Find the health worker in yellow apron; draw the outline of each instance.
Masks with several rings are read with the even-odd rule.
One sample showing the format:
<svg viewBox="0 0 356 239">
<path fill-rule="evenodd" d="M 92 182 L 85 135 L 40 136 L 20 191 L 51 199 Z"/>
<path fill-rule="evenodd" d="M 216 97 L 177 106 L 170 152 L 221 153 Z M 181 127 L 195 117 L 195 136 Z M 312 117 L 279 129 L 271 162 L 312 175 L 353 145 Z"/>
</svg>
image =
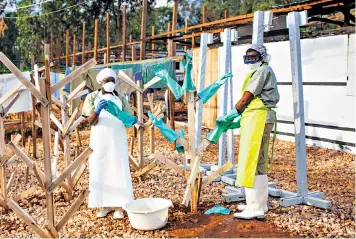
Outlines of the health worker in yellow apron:
<svg viewBox="0 0 356 239">
<path fill-rule="evenodd" d="M 268 64 L 270 57 L 264 44 L 252 44 L 248 49 L 244 58 L 244 63 L 250 68 L 250 72 L 246 77 L 242 89 L 242 96 L 235 106 L 238 112 L 242 115 L 241 122 L 241 129 L 236 183 L 245 188 L 246 205 L 241 205 L 237 208 L 243 212 L 233 214 L 235 217 L 243 219 L 263 218 L 268 209 L 267 205 L 268 195 L 268 189 L 267 168 L 269 139 L 275 122 L 275 113 L 271 108 L 275 108 L 280 98 L 277 86 L 277 81 L 274 73 L 272 69 Z"/>
</svg>

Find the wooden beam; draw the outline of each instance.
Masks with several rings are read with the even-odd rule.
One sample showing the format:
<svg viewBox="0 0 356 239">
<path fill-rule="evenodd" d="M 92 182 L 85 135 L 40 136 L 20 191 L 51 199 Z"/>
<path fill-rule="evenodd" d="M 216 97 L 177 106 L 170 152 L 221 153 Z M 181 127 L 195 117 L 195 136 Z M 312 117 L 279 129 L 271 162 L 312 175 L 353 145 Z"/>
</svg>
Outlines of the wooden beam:
<svg viewBox="0 0 356 239">
<path fill-rule="evenodd" d="M 83 163 L 83 164 L 79 166 L 75 172 L 71 175 L 71 177 L 73 180 L 73 189 L 76 186 L 84 172 L 86 168 L 87 167 L 85 163 Z"/>
<path fill-rule="evenodd" d="M 20 96 L 20 95 L 21 94 L 17 93 L 13 95 L 12 98 L 11 97 L 8 103 L 2 111 L 0 111 L 0 116 L 1 114 L 3 115 L 7 115 L 8 111 L 10 110 L 13 105 L 17 100 Z"/>
<path fill-rule="evenodd" d="M 140 60 L 144 60 L 145 58 L 145 40 L 146 34 L 147 16 L 147 0 L 142 0 L 142 10 L 141 27 L 141 37 L 140 56 Z"/>
<path fill-rule="evenodd" d="M 189 27 L 188 26 L 188 19 L 186 19 L 185 22 L 185 28 Z M 187 45 L 184 45 L 184 51 L 187 52 Z M 187 42 L 187 39 L 183 40 L 186 42 Z M 185 34 L 187 34 L 187 31 L 185 31 Z"/>
<path fill-rule="evenodd" d="M 82 50 L 82 64 L 86 63 L 85 62 L 85 39 L 86 25 L 87 24 L 83 23 L 82 32 L 82 48 L 81 46 Z"/>
<path fill-rule="evenodd" d="M 20 80 L 22 84 L 26 86 L 27 89 L 40 101 L 43 106 L 45 106 L 49 103 L 48 101 L 42 93 L 38 91 L 34 85 L 29 81 L 26 78 L 18 68 L 1 52 L 0 53 L 0 59 L 5 66 Z"/>
<path fill-rule="evenodd" d="M 60 64 L 61 48 L 61 33 L 58 33 L 56 44 L 56 51 L 57 67 L 57 72 L 61 71 L 60 70 Z"/>
<path fill-rule="evenodd" d="M 11 199 L 14 200 L 16 202 L 31 195 L 35 193 L 37 189 L 37 186 L 33 186 L 28 189 L 18 194 Z"/>
<path fill-rule="evenodd" d="M 215 171 L 204 180 L 203 181 L 202 186 L 205 186 L 210 183 L 214 181 L 214 179 L 215 179 L 219 176 L 225 172 L 229 170 L 233 167 L 233 164 L 229 161 L 226 163 L 221 167 L 217 170 Z"/>
<path fill-rule="evenodd" d="M 98 42 L 98 19 L 95 19 L 94 26 L 94 54 L 93 58 L 96 60 L 97 60 L 97 56 Z"/>
<path fill-rule="evenodd" d="M 80 83 L 67 97 L 67 103 L 69 103 L 74 97 L 77 94 L 86 86 L 86 81 L 84 81 Z"/>
<path fill-rule="evenodd" d="M 173 6 L 172 21 L 172 31 L 173 31 L 177 29 L 178 15 L 178 0 L 174 0 L 173 2 Z M 172 44 L 171 47 L 171 56 L 175 56 L 176 54 L 176 43 L 172 41 L 171 44 Z M 172 34 L 173 36 L 176 34 Z"/>
<path fill-rule="evenodd" d="M 14 181 L 16 173 L 17 173 L 17 168 L 18 170 L 19 165 L 17 165 L 11 174 L 6 186 L 6 190 L 8 193 Z"/>
<path fill-rule="evenodd" d="M 224 19 L 227 19 L 229 16 L 229 11 L 230 10 L 226 9 L 224 11 Z"/>
<path fill-rule="evenodd" d="M 110 62 L 110 17 L 109 12 L 106 12 L 106 63 L 109 64 Z"/>
<path fill-rule="evenodd" d="M 59 107 L 62 109 L 63 109 L 67 110 L 69 107 L 69 105 L 62 102 L 58 99 L 56 97 L 52 96 L 52 99 L 53 103 L 54 103 Z"/>
<path fill-rule="evenodd" d="M 192 166 L 188 182 L 187 183 L 187 187 L 185 191 L 182 203 L 183 204 L 187 207 L 189 205 L 191 194 L 192 189 L 195 187 L 197 176 L 200 170 L 200 160 L 199 156 L 197 156 L 194 161 L 193 168 Z"/>
<path fill-rule="evenodd" d="M 69 129 L 67 133 L 68 135 L 75 130 L 80 123 L 85 120 L 85 117 L 81 116 L 72 124 L 72 125 Z"/>
<path fill-rule="evenodd" d="M 67 178 L 67 176 L 71 174 L 83 161 L 89 157 L 89 156 L 93 151 L 92 149 L 88 147 L 67 167 L 66 168 L 47 188 L 47 192 L 50 193 L 52 193 L 56 188 L 59 185 Z"/>
<path fill-rule="evenodd" d="M 154 59 L 155 51 L 155 45 L 153 41 L 152 40 L 151 47 L 151 58 Z M 154 36 L 155 34 L 155 28 L 154 24 L 151 28 L 151 35 Z"/>
<path fill-rule="evenodd" d="M 119 69 L 118 76 L 118 77 L 126 83 L 130 85 L 132 87 L 137 91 L 141 93 L 145 92 L 144 91 L 144 89 L 136 84 L 134 82 L 124 71 L 120 70 Z"/>
<path fill-rule="evenodd" d="M 129 154 L 129 162 L 134 169 L 134 170 L 138 171 L 140 169 L 138 165 L 131 154 Z"/>
<path fill-rule="evenodd" d="M 159 82 L 162 80 L 160 77 L 154 77 L 151 81 L 147 82 L 143 87 L 145 91 L 146 90 L 150 87 Z"/>
<path fill-rule="evenodd" d="M 136 172 L 135 176 L 138 177 L 139 177 L 150 172 L 152 170 L 157 166 L 156 160 L 155 160 L 145 167 L 137 172 Z"/>
<path fill-rule="evenodd" d="M 8 143 L 8 147 L 23 161 L 28 167 L 33 168 L 33 161 L 19 148 L 12 142 L 11 141 Z"/>
<path fill-rule="evenodd" d="M 37 153 L 36 155 L 37 147 L 36 143 L 37 141 L 37 134 L 35 122 L 36 120 L 36 99 L 31 93 L 32 105 L 31 123 L 32 133 L 32 156 L 35 160 L 37 157 Z M 31 74 L 31 82 L 34 86 L 35 85 L 35 81 L 33 76 Z M 36 71 L 35 74 L 38 74 Z M 34 65 L 34 62 L 33 63 Z"/>
<path fill-rule="evenodd" d="M 76 118 L 79 112 L 79 108 L 77 107 L 72 114 L 68 121 L 65 125 L 62 132 L 64 137 L 66 135 L 68 134 L 68 131 L 70 127 Z"/>
<path fill-rule="evenodd" d="M 17 84 L 13 87 L 0 98 L 0 105 L 2 105 L 11 97 L 17 92 L 19 91 L 19 89 L 24 85 L 21 82 Z"/>
<path fill-rule="evenodd" d="M 77 46 L 76 36 L 77 35 L 73 34 L 73 47 L 72 62 L 72 66 L 75 66 L 76 60 L 76 44 Z"/>
<path fill-rule="evenodd" d="M 55 117 L 56 116 L 51 113 L 50 116 L 50 118 L 58 128 L 60 131 L 63 131 L 63 127 L 59 120 Z"/>
<path fill-rule="evenodd" d="M 52 33 L 50 35 L 50 53 L 49 57 L 51 58 L 49 58 L 50 62 L 53 60 L 54 52 L 54 37 Z"/>
<path fill-rule="evenodd" d="M 22 219 L 27 225 L 41 237 L 44 238 L 51 238 L 51 236 L 42 229 L 40 227 L 32 217 L 15 202 L 14 200 L 10 199 L 7 204 L 9 208 L 10 208 L 14 211 L 16 215 Z"/>
<path fill-rule="evenodd" d="M 210 144 L 210 142 L 208 140 L 204 139 L 203 139 L 201 143 L 199 145 L 197 149 L 197 155 L 198 155 L 206 149 Z"/>
<path fill-rule="evenodd" d="M 69 67 L 69 30 L 66 30 L 66 50 L 65 48 L 66 53 L 65 58 L 66 56 L 66 68 Z"/>
<path fill-rule="evenodd" d="M 79 208 L 81 204 L 82 204 L 89 194 L 89 192 L 90 191 L 86 190 L 82 192 L 82 193 L 71 206 L 69 209 L 55 226 L 56 231 L 60 231 L 63 227 L 65 224 L 71 217 Z"/>
<path fill-rule="evenodd" d="M 3 197 L 1 193 L 0 194 L 0 205 L 6 209 L 8 209 L 8 206 L 7 206 L 5 198 Z"/>
<path fill-rule="evenodd" d="M 132 40 L 132 35 L 130 35 L 129 39 L 131 46 L 131 61 L 135 61 L 136 59 L 136 48 L 135 44 L 131 44 L 133 43 Z"/>
<path fill-rule="evenodd" d="M 97 63 L 95 59 L 93 58 L 87 62 L 83 65 L 76 69 L 67 76 L 60 81 L 55 84 L 51 87 L 51 91 L 54 92 L 55 92 L 63 87 L 70 82 L 75 79 L 80 75 L 96 65 Z"/>
<path fill-rule="evenodd" d="M 125 62 L 126 60 L 126 37 L 127 33 L 126 20 L 126 11 L 127 5 L 128 4 L 124 3 L 122 5 L 122 62 Z"/>
<path fill-rule="evenodd" d="M 41 106 L 42 128 L 43 154 L 44 160 L 43 158 L 44 164 L 44 172 L 45 176 L 44 181 L 44 186 L 46 187 L 51 184 L 52 180 L 51 164 L 50 151 L 50 107 L 51 105 Z M 49 58 L 48 45 L 46 45 L 45 50 L 45 68 L 46 76 L 44 81 L 40 79 L 40 89 L 42 94 L 47 96 L 47 100 L 50 100 L 51 96 L 50 79 L 49 71 L 50 73 L 49 64 Z M 55 219 L 54 216 L 54 201 L 53 194 L 47 193 L 46 194 L 47 224 L 53 227 Z"/>
<path fill-rule="evenodd" d="M 166 158 L 159 152 L 155 152 L 153 155 L 154 159 L 155 158 L 159 161 L 164 164 L 168 167 L 172 169 L 177 173 L 182 176 L 185 177 L 185 174 L 183 169 L 178 165 L 172 161 Z"/>
<path fill-rule="evenodd" d="M 59 238 L 59 234 L 58 233 L 55 229 L 55 228 L 48 225 L 46 225 L 44 226 L 46 230 L 47 230 L 51 237 L 52 238 Z"/>
</svg>

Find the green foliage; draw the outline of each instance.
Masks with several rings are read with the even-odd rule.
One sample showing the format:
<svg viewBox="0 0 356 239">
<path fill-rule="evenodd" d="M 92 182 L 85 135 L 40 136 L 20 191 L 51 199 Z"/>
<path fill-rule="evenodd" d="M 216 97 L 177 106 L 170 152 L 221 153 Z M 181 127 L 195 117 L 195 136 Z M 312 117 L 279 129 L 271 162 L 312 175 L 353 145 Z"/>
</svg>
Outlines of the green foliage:
<svg viewBox="0 0 356 239">
<path fill-rule="evenodd" d="M 11 59 L 15 59 L 19 57 L 18 47 L 16 43 L 16 40 L 18 36 L 18 31 L 16 27 L 15 22 L 13 19 L 5 19 L 5 22 L 8 28 L 5 32 L 5 36 L 4 38 L 0 38 L 0 51 L 1 51 Z M 7 16 L 10 16 L 14 17 L 17 15 L 14 13 L 12 13 Z"/>
<path fill-rule="evenodd" d="M 79 3 L 75 0 L 66 0 L 49 2 L 42 5 L 41 10 L 37 7 L 18 9 L 17 14 L 20 18 L 16 19 L 16 26 L 19 33 L 17 38 L 17 42 L 19 49 L 22 58 L 30 58 L 33 54 L 38 60 L 37 51 L 37 41 L 40 40 L 42 45 L 49 41 L 51 32 L 56 40 L 61 33 L 61 54 L 64 54 L 65 31 L 70 30 L 71 37 L 70 42 L 72 42 L 72 35 L 76 34 L 79 45 L 78 51 L 81 47 L 82 24 L 86 23 L 86 42 L 93 42 L 94 35 L 89 33 L 94 33 L 94 19 L 99 19 L 99 47 L 106 45 L 106 12 L 110 13 L 110 39 L 111 43 L 116 43 L 122 40 L 120 35 L 122 22 L 121 13 L 122 4 L 126 1 L 127 7 L 127 15 L 133 15 L 140 16 L 139 12 L 142 4 L 142 0 L 98 0 L 64 10 L 56 13 L 48 14 L 57 10 L 70 7 Z M 130 29 L 130 22 L 128 25 L 128 31 L 134 34 L 135 39 L 139 39 L 140 28 L 134 26 L 133 30 Z M 32 4 L 32 0 L 22 0 L 18 2 L 17 6 L 26 6 Z M 148 4 L 149 8 L 154 5 L 155 0 L 148 0 Z M 27 18 L 25 16 L 32 16 L 37 14 L 42 16 Z M 142 22 L 138 21 L 138 27 Z"/>
</svg>

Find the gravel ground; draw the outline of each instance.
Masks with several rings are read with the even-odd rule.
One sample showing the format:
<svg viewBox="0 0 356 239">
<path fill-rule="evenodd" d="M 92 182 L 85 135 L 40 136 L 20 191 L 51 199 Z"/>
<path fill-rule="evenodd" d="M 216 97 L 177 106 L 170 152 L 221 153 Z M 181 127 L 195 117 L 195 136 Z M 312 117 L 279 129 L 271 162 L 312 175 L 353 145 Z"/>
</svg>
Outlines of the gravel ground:
<svg viewBox="0 0 356 239">
<path fill-rule="evenodd" d="M 355 237 L 354 215 L 355 199 L 355 188 L 354 161 L 355 155 L 332 150 L 308 147 L 307 151 L 308 169 L 308 185 L 310 191 L 321 191 L 325 193 L 327 199 L 332 201 L 332 206 L 330 210 L 323 210 L 308 206 L 301 205 L 285 208 L 279 206 L 279 200 L 270 198 L 270 210 L 266 217 L 266 221 L 273 224 L 294 236 L 309 237 Z M 164 238 L 170 236 L 169 230 L 171 226 L 184 221 L 191 217 L 189 210 L 180 204 L 186 184 L 185 180 L 173 171 L 163 166 L 159 166 L 149 173 L 140 184 L 136 178 L 133 178 L 134 193 L 136 198 L 147 197 L 159 197 L 171 199 L 174 203 L 174 207 L 170 211 L 168 226 L 164 229 L 148 232 L 143 232 L 135 230 L 131 227 L 127 218 L 118 221 L 112 220 L 112 214 L 102 219 L 94 218 L 99 209 L 88 209 L 86 201 L 63 228 L 60 232 L 60 237 L 151 237 Z M 294 191 L 296 190 L 295 170 L 295 147 L 293 143 L 276 140 L 273 171 L 269 175 L 270 180 L 276 183 L 278 188 Z M 2 210 L 0 217 L 0 238 L 17 237 L 37 237 L 12 211 Z M 39 187 L 36 192 L 19 202 L 20 206 L 27 210 L 41 226 L 45 225 L 46 214 L 44 193 Z M 220 204 L 230 208 L 234 212 L 238 204 L 222 204 L 221 195 L 226 185 L 220 182 L 209 185 L 202 189 L 201 198 L 199 206 L 200 213 L 216 204 Z M 58 221 L 82 191 L 88 188 L 88 173 L 86 169 L 83 177 L 78 184 L 73 199 L 70 203 L 65 201 L 63 191 L 59 190 L 55 192 L 55 216 Z M 29 182 L 25 185 L 24 178 L 25 166 L 17 161 L 8 169 L 7 178 L 17 165 L 18 174 L 9 194 L 10 198 L 36 184 L 35 177 L 31 171 Z M 183 157 L 176 152 L 172 153 L 166 140 L 156 131 L 156 149 L 162 152 L 168 158 L 178 163 L 182 163 Z M 211 145 L 202 155 L 202 163 L 217 163 L 217 146 Z M 89 131 L 81 132 L 83 146 L 81 151 L 89 144 Z M 145 138 L 145 162 L 149 164 L 148 137 L 146 133 Z M 60 150 L 59 165 L 60 172 L 64 168 L 62 156 Z M 38 141 L 38 155 L 42 155 L 42 145 Z M 43 170 L 43 158 L 36 160 Z M 237 155 L 238 136 L 235 142 L 235 150 Z M 72 156 L 74 159 L 74 148 L 72 148 Z M 76 140 L 72 139 L 73 147 Z"/>
</svg>

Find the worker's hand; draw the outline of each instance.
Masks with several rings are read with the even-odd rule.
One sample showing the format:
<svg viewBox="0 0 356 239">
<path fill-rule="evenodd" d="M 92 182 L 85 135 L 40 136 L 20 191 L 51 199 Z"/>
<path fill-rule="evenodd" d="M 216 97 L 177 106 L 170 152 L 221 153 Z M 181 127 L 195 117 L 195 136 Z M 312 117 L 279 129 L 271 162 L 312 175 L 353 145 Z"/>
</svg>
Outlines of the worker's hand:
<svg viewBox="0 0 356 239">
<path fill-rule="evenodd" d="M 103 100 L 100 101 L 96 107 L 95 112 L 95 113 L 99 115 L 102 109 L 103 109 L 108 105 L 107 101 L 103 99 Z"/>
</svg>

